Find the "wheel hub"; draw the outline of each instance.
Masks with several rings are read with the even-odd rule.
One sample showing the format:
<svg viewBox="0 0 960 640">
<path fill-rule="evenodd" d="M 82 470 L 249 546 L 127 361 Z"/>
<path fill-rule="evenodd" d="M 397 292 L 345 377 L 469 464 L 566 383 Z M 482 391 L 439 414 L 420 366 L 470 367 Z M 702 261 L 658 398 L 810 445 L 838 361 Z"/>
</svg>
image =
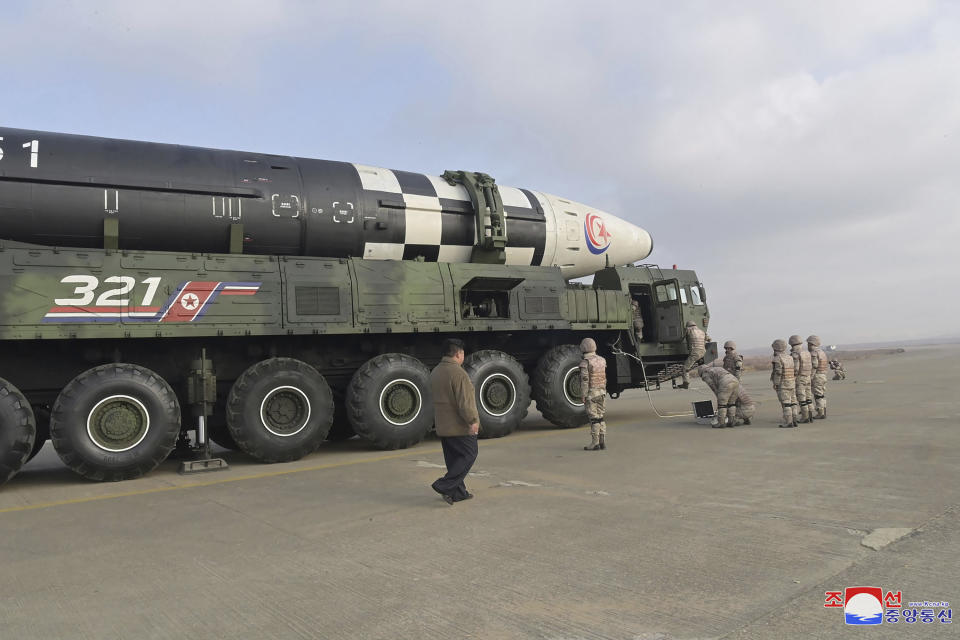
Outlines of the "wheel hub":
<svg viewBox="0 0 960 640">
<path fill-rule="evenodd" d="M 105 451 L 120 452 L 128 450 L 138 445 L 146 435 L 149 429 L 149 414 L 144 405 L 138 399 L 124 395 L 115 395 L 103 399 L 95 405 L 88 415 L 87 424 L 88 435 L 94 444 Z"/>
<path fill-rule="evenodd" d="M 416 385 L 410 381 L 405 379 L 391 381 L 383 390 L 380 396 L 380 405 L 381 413 L 386 420 L 392 424 L 402 426 L 410 423 L 420 414 L 422 400 L 420 392 Z"/>
<path fill-rule="evenodd" d="M 579 366 L 569 369 L 565 376 L 563 387 L 564 393 L 568 402 L 575 406 L 583 406 L 582 397 L 582 388 L 579 371 Z"/>
<path fill-rule="evenodd" d="M 265 428 L 275 435 L 285 437 L 294 435 L 302 431 L 309 421 L 311 410 L 310 402 L 305 393 L 298 388 L 290 386 L 284 386 L 273 389 L 266 395 L 261 405 L 261 420 Z"/>
<path fill-rule="evenodd" d="M 506 374 L 496 373 L 487 377 L 481 385 L 480 394 L 481 405 L 486 412 L 494 416 L 501 416 L 509 412 L 513 407 L 516 401 L 516 389 L 514 383 Z"/>
</svg>

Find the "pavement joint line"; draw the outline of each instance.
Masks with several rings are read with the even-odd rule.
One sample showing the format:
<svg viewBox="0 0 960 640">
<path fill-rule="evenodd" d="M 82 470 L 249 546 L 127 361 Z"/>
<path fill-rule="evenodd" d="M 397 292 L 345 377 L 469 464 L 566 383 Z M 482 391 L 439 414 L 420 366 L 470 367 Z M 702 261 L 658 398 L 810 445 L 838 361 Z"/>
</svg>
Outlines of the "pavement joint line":
<svg viewBox="0 0 960 640">
<path fill-rule="evenodd" d="M 441 450 L 437 447 L 433 447 L 427 451 L 423 449 L 409 450 L 399 453 L 355 460 L 328 463 L 295 469 L 278 470 L 233 477 L 227 477 L 208 481 L 174 485 L 94 496 L 11 507 L 0 508 L 0 514 L 20 512 L 100 501 L 212 486 L 242 481 L 290 475 L 305 472 L 322 470 L 417 456 L 427 453 L 437 453 Z M 556 429 L 540 432 L 515 434 L 509 441 L 559 435 L 586 428 L 580 427 L 573 429 Z M 610 425 L 623 425 L 629 422 L 618 420 Z"/>
</svg>

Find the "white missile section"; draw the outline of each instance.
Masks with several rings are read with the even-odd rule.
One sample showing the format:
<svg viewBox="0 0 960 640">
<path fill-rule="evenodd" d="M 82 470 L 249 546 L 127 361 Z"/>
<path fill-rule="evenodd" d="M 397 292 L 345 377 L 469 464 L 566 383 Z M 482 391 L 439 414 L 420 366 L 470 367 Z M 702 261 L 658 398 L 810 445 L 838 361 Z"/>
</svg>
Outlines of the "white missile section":
<svg viewBox="0 0 960 640">
<path fill-rule="evenodd" d="M 567 279 L 581 277 L 595 273 L 607 265 L 624 265 L 645 259 L 652 252 L 653 240 L 647 231 L 615 216 L 583 204 L 540 192 L 534 192 L 545 212 L 547 233 L 542 264 L 559 266 Z"/>
<path fill-rule="evenodd" d="M 580 203 L 541 192 L 497 185 L 508 222 L 505 264 L 509 266 L 559 266 L 565 277 L 571 279 L 593 274 L 608 265 L 623 265 L 645 259 L 652 252 L 652 239 L 647 231 L 615 216 Z M 402 244 L 380 243 L 367 239 L 363 255 L 365 259 L 396 260 L 403 259 L 407 246 L 437 246 L 436 260 L 442 262 L 470 262 L 472 246 L 444 242 L 441 218 L 444 201 L 470 203 L 470 195 L 462 184 L 449 184 L 443 177 L 425 176 L 433 192 L 428 195 L 409 195 L 393 170 L 355 164 L 365 191 L 395 194 L 403 198 L 405 206 L 404 240 Z M 544 233 L 536 240 L 510 233 L 510 218 L 522 210 L 532 211 L 538 207 L 543 213 Z M 471 225 L 474 242 L 478 242 L 473 216 L 466 216 L 462 223 Z M 518 214 L 528 221 L 532 219 L 530 215 Z M 489 224 L 489 214 L 484 219 Z"/>
</svg>

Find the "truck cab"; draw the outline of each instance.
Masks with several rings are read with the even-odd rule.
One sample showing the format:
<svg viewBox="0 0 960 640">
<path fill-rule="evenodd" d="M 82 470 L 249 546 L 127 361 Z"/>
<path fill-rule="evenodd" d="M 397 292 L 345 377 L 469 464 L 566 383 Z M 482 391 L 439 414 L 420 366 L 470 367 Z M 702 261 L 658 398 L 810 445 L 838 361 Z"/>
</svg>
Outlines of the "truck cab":
<svg viewBox="0 0 960 640">
<path fill-rule="evenodd" d="M 617 356 L 618 379 L 623 386 L 641 386 L 637 383 L 661 382 L 674 379 L 683 373 L 676 361 L 687 353 L 685 324 L 692 320 L 708 334 L 709 316 L 705 288 L 693 270 L 664 269 L 654 264 L 608 267 L 595 274 L 593 287 L 597 289 L 622 291 L 631 301 L 636 301 L 639 314 L 643 321 L 642 335 L 639 339 L 633 331 L 626 332 L 619 349 L 624 353 Z M 704 362 L 710 362 L 718 357 L 716 342 L 708 342 Z"/>
</svg>

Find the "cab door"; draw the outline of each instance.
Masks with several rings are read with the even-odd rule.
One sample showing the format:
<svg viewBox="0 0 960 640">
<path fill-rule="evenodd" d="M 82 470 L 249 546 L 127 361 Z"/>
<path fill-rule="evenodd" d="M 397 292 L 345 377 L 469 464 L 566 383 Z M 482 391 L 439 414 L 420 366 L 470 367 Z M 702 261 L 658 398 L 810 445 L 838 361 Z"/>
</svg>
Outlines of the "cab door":
<svg viewBox="0 0 960 640">
<path fill-rule="evenodd" d="M 668 343 L 679 342 L 685 338 L 685 333 L 680 285 L 676 279 L 654 282 L 654 301 L 655 307 L 657 339 L 659 343 Z"/>
</svg>

